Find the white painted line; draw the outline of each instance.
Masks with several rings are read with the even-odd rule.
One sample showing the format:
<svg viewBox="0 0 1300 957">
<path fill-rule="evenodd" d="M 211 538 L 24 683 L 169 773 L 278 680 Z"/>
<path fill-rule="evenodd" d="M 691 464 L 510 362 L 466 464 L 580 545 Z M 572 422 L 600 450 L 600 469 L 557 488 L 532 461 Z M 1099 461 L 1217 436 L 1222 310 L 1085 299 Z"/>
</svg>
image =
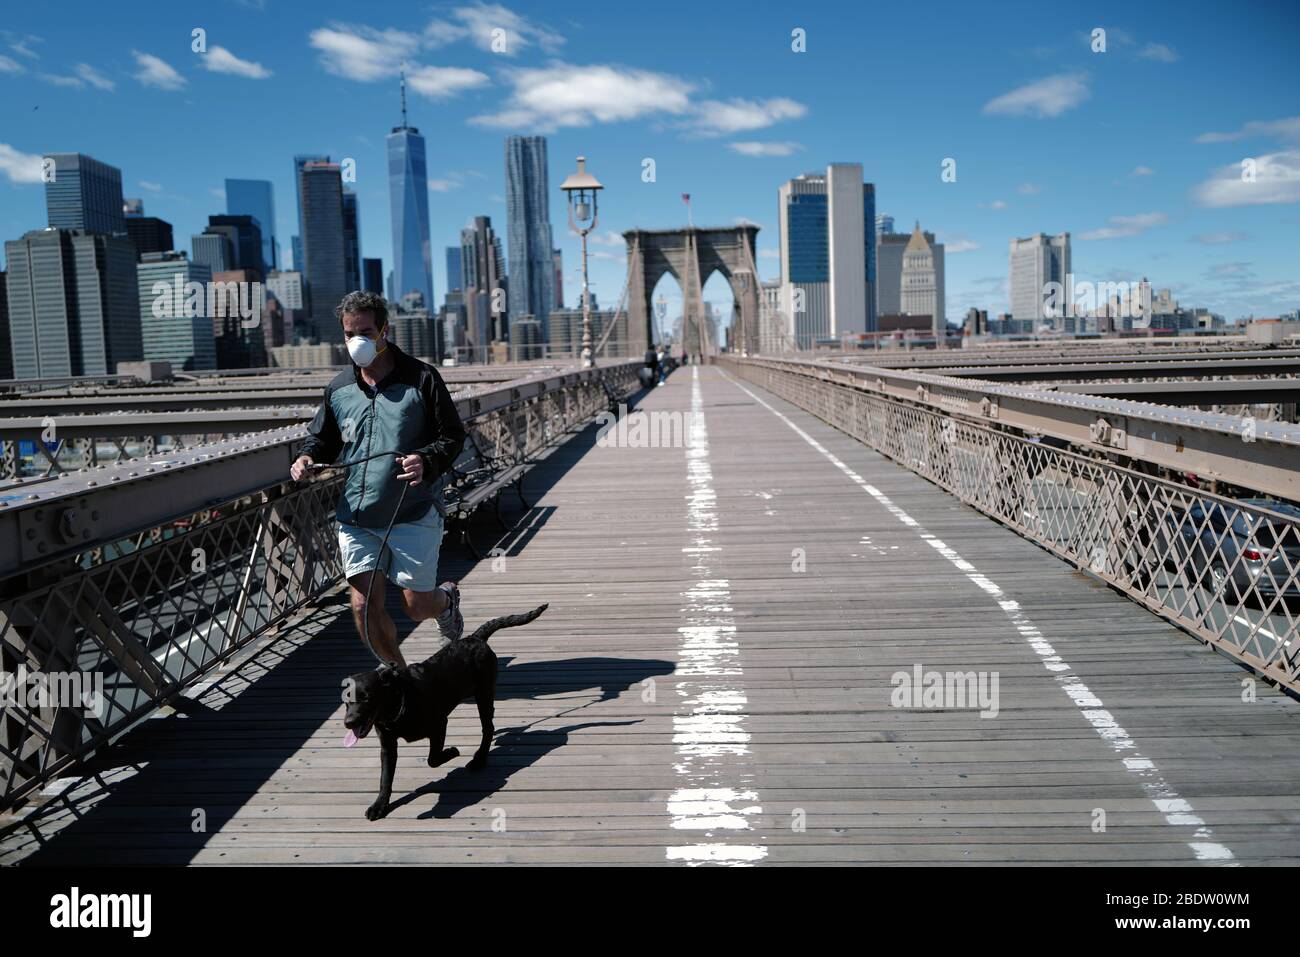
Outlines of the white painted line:
<svg viewBox="0 0 1300 957">
<path fill-rule="evenodd" d="M 751 842 L 749 817 L 761 813 L 757 792 L 748 786 L 732 787 L 724 781 L 738 773 L 723 758 L 748 755 L 750 736 L 745 727 L 747 703 L 728 580 L 716 578 L 711 556 L 722 551 L 716 540 L 718 518 L 698 367 L 693 368 L 690 423 L 686 452 L 688 486 L 687 527 L 691 545 L 681 550 L 694 558 L 695 583 L 683 592 L 685 624 L 679 628 L 679 662 L 673 674 L 681 678 L 676 687 L 682 699 L 673 719 L 674 769 L 685 781 L 667 800 L 673 830 L 696 832 L 706 840 L 666 848 L 667 859 L 695 866 L 703 864 L 750 866 L 767 856 L 767 847 Z M 735 833 L 743 841 L 735 844 L 718 839 Z"/>
<path fill-rule="evenodd" d="M 1211 840 L 1213 831 L 1192 811 L 1192 807 L 1173 790 L 1154 763 L 1138 754 L 1136 743 L 1105 708 L 1101 701 L 1058 655 L 1016 601 L 952 549 L 927 531 L 923 526 L 844 463 L 792 420 L 724 372 L 723 376 L 782 421 L 901 522 L 918 533 L 919 537 L 966 575 L 969 580 L 993 598 L 1050 671 L 1055 673 L 1057 682 L 1097 733 L 1116 753 L 1131 752 L 1122 757 L 1126 770 L 1137 776 L 1144 792 L 1171 826 L 1195 824 L 1197 829 L 1188 845 L 1198 861 L 1231 861 L 1235 858 L 1227 847 Z M 1165 810 L 1176 805 L 1178 810 Z"/>
</svg>

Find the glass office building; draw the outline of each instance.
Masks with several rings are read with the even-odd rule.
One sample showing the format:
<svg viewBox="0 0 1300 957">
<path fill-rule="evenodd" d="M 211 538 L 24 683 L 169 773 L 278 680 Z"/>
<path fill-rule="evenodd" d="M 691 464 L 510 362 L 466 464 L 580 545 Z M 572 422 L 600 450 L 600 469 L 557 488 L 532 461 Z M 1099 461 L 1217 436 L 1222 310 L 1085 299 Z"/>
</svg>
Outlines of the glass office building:
<svg viewBox="0 0 1300 957">
<path fill-rule="evenodd" d="M 508 136 L 505 146 L 507 229 L 507 249 L 509 273 L 509 310 L 512 315 L 530 315 L 540 324 L 543 341 L 549 341 L 548 316 L 555 303 L 555 269 L 551 228 L 549 216 L 547 141 L 543 136 Z"/>
<path fill-rule="evenodd" d="M 47 178 L 45 185 L 48 225 L 60 229 L 75 229 L 107 234 L 125 233 L 121 173 L 119 169 L 80 153 L 56 153 L 46 155 L 45 159 L 52 161 L 52 176 Z"/>
<path fill-rule="evenodd" d="M 422 294 L 426 308 L 433 310 L 433 288 L 425 140 L 417 129 L 407 124 L 404 77 L 402 83 L 402 123 L 386 137 L 387 147 L 393 258 L 393 295 L 399 300 L 409 292 L 417 291 Z"/>
<path fill-rule="evenodd" d="M 273 189 L 272 182 L 263 180 L 225 179 L 227 215 L 248 215 L 257 220 L 261 233 L 263 273 L 279 268 L 276 235 Z"/>
</svg>

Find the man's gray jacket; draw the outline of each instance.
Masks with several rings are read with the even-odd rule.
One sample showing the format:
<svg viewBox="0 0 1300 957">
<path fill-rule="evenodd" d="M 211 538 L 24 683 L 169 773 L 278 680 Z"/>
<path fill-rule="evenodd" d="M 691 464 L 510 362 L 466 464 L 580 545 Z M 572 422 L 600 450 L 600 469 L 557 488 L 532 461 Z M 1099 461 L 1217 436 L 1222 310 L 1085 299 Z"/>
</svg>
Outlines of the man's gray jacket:
<svg viewBox="0 0 1300 957">
<path fill-rule="evenodd" d="M 444 381 L 435 368 L 401 351 L 395 344 L 388 342 L 396 363 L 390 373 L 373 390 L 361 377 L 359 368 L 353 362 L 326 386 L 323 401 L 308 429 L 309 436 L 300 452 L 321 463 L 348 462 L 386 451 L 419 454 L 424 461 L 424 482 L 409 487 L 397 523 L 419 520 L 427 514 L 439 492 L 438 478 L 449 469 L 462 449 L 466 433 Z M 401 471 L 393 454 L 349 468 L 336 510 L 339 522 L 369 528 L 385 529 L 392 518 L 404 484 L 395 478 Z"/>
</svg>

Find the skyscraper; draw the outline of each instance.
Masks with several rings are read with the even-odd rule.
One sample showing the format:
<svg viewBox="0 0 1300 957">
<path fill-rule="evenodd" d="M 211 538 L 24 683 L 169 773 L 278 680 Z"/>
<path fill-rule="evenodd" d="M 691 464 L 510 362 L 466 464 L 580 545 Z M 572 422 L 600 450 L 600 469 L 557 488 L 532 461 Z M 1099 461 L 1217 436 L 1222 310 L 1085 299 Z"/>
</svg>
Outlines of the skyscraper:
<svg viewBox="0 0 1300 957">
<path fill-rule="evenodd" d="M 338 164 L 323 162 L 307 162 L 303 167 L 300 178 L 301 184 L 300 204 L 303 211 L 303 228 L 302 241 L 305 263 L 307 314 L 321 343 L 343 343 L 342 327 L 333 312 L 347 291 L 348 272 L 341 170 Z"/>
<path fill-rule="evenodd" d="M 273 189 L 272 182 L 263 180 L 225 179 L 227 215 L 249 215 L 256 219 L 261 230 L 262 246 L 263 273 L 279 268 L 276 235 Z"/>
<path fill-rule="evenodd" d="M 876 330 L 876 244 L 874 184 L 863 182 L 861 164 L 830 164 L 825 174 L 809 173 L 792 179 L 779 189 L 780 256 L 783 285 L 781 309 L 790 316 L 790 335 L 801 348 L 810 348 L 818 338 Z"/>
<path fill-rule="evenodd" d="M 298 222 L 298 229 L 296 234 L 291 237 L 291 248 L 293 259 L 293 269 L 300 272 L 305 272 L 305 254 L 303 246 L 304 222 L 304 213 L 302 205 L 302 172 L 305 165 L 310 162 L 330 162 L 329 155 L 299 154 L 294 157 L 294 178 L 295 200 L 297 206 Z"/>
<path fill-rule="evenodd" d="M 209 224 L 205 230 L 206 235 L 218 234 L 226 236 L 230 243 L 231 263 L 226 268 L 230 270 L 248 270 L 257 274 L 259 279 L 264 276 L 262 269 L 264 249 L 261 230 L 257 220 L 252 215 L 211 215 L 209 219 Z"/>
<path fill-rule="evenodd" d="M 553 250 L 554 284 L 555 297 L 554 302 L 554 308 L 559 309 L 564 309 L 563 280 L 563 275 L 562 252 L 557 248 Z"/>
<path fill-rule="evenodd" d="M 345 285 L 349 292 L 360 289 L 362 285 L 362 273 L 358 197 L 354 191 L 344 188 L 342 192 L 346 271 L 347 275 Z"/>
<path fill-rule="evenodd" d="M 174 370 L 216 369 L 217 362 L 212 320 L 206 316 L 206 303 L 192 315 L 186 315 L 185 285 L 190 282 L 207 283 L 213 275 L 206 266 L 191 261 L 183 251 L 144 252 L 137 269 L 143 359 L 169 361 Z M 181 300 L 177 301 L 177 288 L 181 289 Z"/>
<path fill-rule="evenodd" d="M 486 361 L 486 347 L 494 340 L 502 340 L 506 322 L 505 309 L 508 289 L 505 278 L 505 266 L 501 243 L 491 225 L 490 216 L 474 217 L 472 225 L 461 232 L 462 265 L 465 288 L 463 292 L 466 311 L 466 344 L 477 351 L 473 356 L 479 361 Z"/>
<path fill-rule="evenodd" d="M 362 288 L 366 291 L 380 295 L 384 295 L 382 260 L 378 258 L 364 258 L 362 262 Z"/>
<path fill-rule="evenodd" d="M 137 249 L 137 258 L 146 253 L 169 251 L 173 249 L 173 232 L 171 224 L 157 217 L 145 216 L 143 202 L 138 199 L 125 200 L 124 217 L 125 230 Z"/>
<path fill-rule="evenodd" d="M 460 246 L 446 247 L 447 291 L 449 292 L 463 288 L 462 261 L 462 251 Z"/>
<path fill-rule="evenodd" d="M 912 315 L 927 315 L 931 317 L 933 334 L 941 346 L 946 332 L 946 325 L 943 280 L 943 245 L 935 242 L 933 234 L 923 233 L 917 223 L 904 250 L 900 280 L 901 312 Z"/>
<path fill-rule="evenodd" d="M 540 325 L 543 341 L 548 341 L 548 314 L 555 306 L 555 263 L 549 212 L 547 141 L 543 136 L 512 136 L 507 138 L 505 146 L 508 259 L 510 274 L 510 312 L 516 315 L 531 314 Z"/>
<path fill-rule="evenodd" d="M 0 271 L 0 378 L 13 378 L 13 366 L 8 313 L 8 305 L 6 287 L 6 272 Z"/>
<path fill-rule="evenodd" d="M 1066 232 L 1050 237 L 1042 233 L 1022 239 L 1011 239 L 1009 255 L 1009 290 L 1012 316 L 1017 320 L 1030 320 L 1036 324 L 1046 318 L 1045 300 L 1048 282 L 1059 282 L 1064 287 L 1071 269 L 1070 233 Z M 1065 316 L 1053 319 L 1058 328 L 1065 328 Z M 1064 303 L 1067 308 L 1072 304 Z"/>
<path fill-rule="evenodd" d="M 46 159 L 53 161 L 53 176 L 44 183 L 49 226 L 62 229 L 75 229 L 106 234 L 125 233 L 121 173 L 119 169 L 80 153 L 47 154 Z"/>
<path fill-rule="evenodd" d="M 191 236 L 192 261 L 203 266 L 212 272 L 226 271 L 234 267 L 235 256 L 230 237 L 222 232 L 206 232 Z"/>
<path fill-rule="evenodd" d="M 15 378 L 36 378 L 115 373 L 118 362 L 141 360 L 141 336 L 135 247 L 126 235 L 108 235 L 81 230 L 48 228 L 29 232 L 18 240 L 6 242 L 7 294 Z"/>
<path fill-rule="evenodd" d="M 402 122 L 387 137 L 394 282 L 393 292 L 399 299 L 412 290 L 422 294 L 426 308 L 434 308 L 425 140 L 407 121 L 404 73 L 401 82 Z"/>
</svg>

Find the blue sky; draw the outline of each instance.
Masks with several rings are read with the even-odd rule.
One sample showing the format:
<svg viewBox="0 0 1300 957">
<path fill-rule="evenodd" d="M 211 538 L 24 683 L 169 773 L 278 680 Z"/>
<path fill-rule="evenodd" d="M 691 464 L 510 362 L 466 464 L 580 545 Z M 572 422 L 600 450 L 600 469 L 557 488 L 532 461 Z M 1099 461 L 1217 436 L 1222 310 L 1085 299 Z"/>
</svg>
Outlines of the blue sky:
<svg viewBox="0 0 1300 957">
<path fill-rule="evenodd" d="M 356 160 L 364 255 L 391 261 L 384 137 L 398 121 L 397 64 L 410 64 L 410 120 L 427 136 L 436 297 L 446 292 L 443 250 L 470 216 L 487 214 L 505 235 L 503 138 L 512 132 L 549 135 L 555 235 L 565 254 L 567 301 L 577 299 L 577 240 L 567 232 L 559 184 L 580 152 L 605 186 L 591 276 L 602 305 L 613 305 L 624 283 L 623 229 L 685 225 L 684 191 L 692 195 L 695 224 L 759 223 L 759 272 L 777 275 L 776 195 L 782 181 L 831 162 L 859 162 L 900 230 L 918 220 L 947 243 L 947 303 L 951 320 L 973 305 L 1004 312 L 1009 238 L 1070 230 L 1078 279 L 1150 282 L 1229 317 L 1274 315 L 1300 306 L 1300 5 L 1292 2 L 1053 4 L 728 2 L 439 4 L 268 0 L 70 2 L 7 5 L 0 29 L 0 239 L 45 225 L 39 155 L 79 150 L 123 169 L 124 192 L 174 224 L 180 246 L 223 206 L 224 178 L 272 179 L 283 252 L 296 225 L 291 157 L 316 151 Z M 956 182 L 939 177 L 944 158 L 956 159 Z M 206 54 L 192 51 L 194 28 L 206 30 Z M 1255 181 L 1242 182 L 1241 163 L 1254 159 Z M 795 29 L 805 30 L 805 52 L 791 50 Z M 1105 52 L 1091 49 L 1096 28 L 1105 29 Z M 718 279 L 705 298 L 730 301 Z M 641 178 L 646 158 L 655 162 L 655 182 Z"/>
</svg>

